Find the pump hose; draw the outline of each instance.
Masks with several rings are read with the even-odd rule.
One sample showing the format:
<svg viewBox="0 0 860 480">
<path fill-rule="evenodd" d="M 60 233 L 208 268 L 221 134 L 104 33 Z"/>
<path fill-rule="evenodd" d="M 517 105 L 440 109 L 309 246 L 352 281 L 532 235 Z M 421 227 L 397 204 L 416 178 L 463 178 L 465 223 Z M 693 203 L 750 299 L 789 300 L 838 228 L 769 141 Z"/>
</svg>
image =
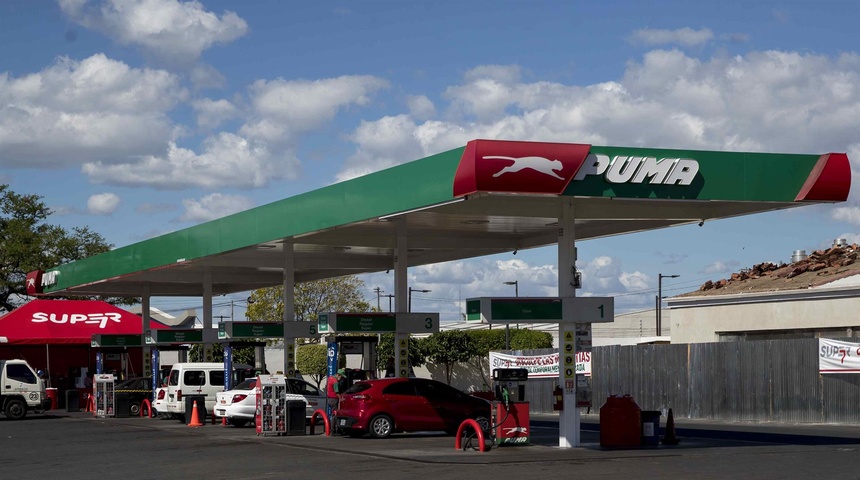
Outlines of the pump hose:
<svg viewBox="0 0 860 480">
<path fill-rule="evenodd" d="M 472 432 L 471 434 L 467 435 L 463 444 L 463 451 L 466 451 L 468 449 L 477 450 L 480 448 L 472 445 L 472 440 L 477 437 L 477 432 Z M 497 428 L 503 424 L 509 416 L 509 412 L 508 408 L 505 408 L 505 414 L 503 418 L 497 424 L 490 426 L 488 432 L 492 437 L 492 433 Z"/>
</svg>

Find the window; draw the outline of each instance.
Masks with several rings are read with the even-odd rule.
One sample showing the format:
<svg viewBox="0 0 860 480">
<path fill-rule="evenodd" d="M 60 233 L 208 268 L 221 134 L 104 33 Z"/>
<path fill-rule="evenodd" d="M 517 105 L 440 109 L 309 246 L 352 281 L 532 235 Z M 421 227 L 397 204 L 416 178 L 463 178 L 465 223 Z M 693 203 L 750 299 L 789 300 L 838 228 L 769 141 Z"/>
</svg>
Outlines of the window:
<svg viewBox="0 0 860 480">
<path fill-rule="evenodd" d="M 343 393 L 352 394 L 359 393 L 366 390 L 370 389 L 372 385 L 366 382 L 359 382 L 350 387 L 350 388 Z"/>
<path fill-rule="evenodd" d="M 169 377 L 168 384 L 170 386 L 178 386 L 179 384 L 179 371 L 177 370 L 172 370 Z"/>
<path fill-rule="evenodd" d="M 396 382 L 389 385 L 383 390 L 383 395 L 407 395 L 412 396 L 416 395 L 416 391 L 412 383 L 413 382 L 406 381 L 402 382 Z"/>
<path fill-rule="evenodd" d="M 205 372 L 201 371 L 193 370 L 189 370 L 184 373 L 184 379 L 183 384 L 190 386 L 201 386 L 205 385 Z"/>
<path fill-rule="evenodd" d="M 12 380 L 30 384 L 36 384 L 36 376 L 28 366 L 21 364 L 7 364 L 7 377 Z"/>
<path fill-rule="evenodd" d="M 315 387 L 303 381 L 290 379 L 288 381 L 292 393 L 307 396 L 320 396 L 319 390 Z"/>
<path fill-rule="evenodd" d="M 225 386 L 224 379 L 224 371 L 209 371 L 209 384 L 213 386 Z"/>
</svg>

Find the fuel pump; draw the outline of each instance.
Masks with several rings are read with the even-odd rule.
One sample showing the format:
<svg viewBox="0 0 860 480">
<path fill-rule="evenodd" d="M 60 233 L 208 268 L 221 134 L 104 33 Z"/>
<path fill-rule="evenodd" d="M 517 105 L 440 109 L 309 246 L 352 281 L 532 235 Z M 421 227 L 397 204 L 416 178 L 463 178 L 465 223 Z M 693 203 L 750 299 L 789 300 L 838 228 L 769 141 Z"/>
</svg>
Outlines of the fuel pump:
<svg viewBox="0 0 860 480">
<path fill-rule="evenodd" d="M 523 368 L 502 368 L 493 370 L 494 388 L 496 399 L 493 403 L 492 411 L 494 416 L 492 425 L 497 446 L 508 445 L 529 445 L 529 402 L 525 400 L 525 384 L 528 379 L 528 370 Z"/>
</svg>

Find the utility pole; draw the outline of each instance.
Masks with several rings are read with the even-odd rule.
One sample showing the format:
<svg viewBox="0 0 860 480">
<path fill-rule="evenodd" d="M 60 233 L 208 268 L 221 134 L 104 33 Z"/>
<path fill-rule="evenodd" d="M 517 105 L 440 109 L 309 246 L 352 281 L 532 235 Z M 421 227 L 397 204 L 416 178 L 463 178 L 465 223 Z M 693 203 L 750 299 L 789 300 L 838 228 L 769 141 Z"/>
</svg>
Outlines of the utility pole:
<svg viewBox="0 0 860 480">
<path fill-rule="evenodd" d="M 388 297 L 389 301 L 389 312 L 393 311 L 392 310 L 392 298 L 396 295 L 392 294 L 388 294 L 386 295 L 381 295 L 384 297 Z"/>
<path fill-rule="evenodd" d="M 412 294 L 413 292 L 426 293 L 428 293 L 432 291 L 428 289 L 414 289 L 410 286 L 408 289 L 408 303 L 407 312 L 411 312 Z"/>
<path fill-rule="evenodd" d="M 677 278 L 681 275 L 664 275 L 658 272 L 658 295 L 656 301 L 656 334 L 658 337 L 661 336 L 662 330 L 662 313 L 661 309 L 663 296 L 662 295 L 662 280 L 665 278 Z"/>
<path fill-rule="evenodd" d="M 380 312 L 381 311 L 380 300 L 381 293 L 384 291 L 379 287 L 375 287 L 373 291 L 377 294 L 377 308 Z"/>
</svg>

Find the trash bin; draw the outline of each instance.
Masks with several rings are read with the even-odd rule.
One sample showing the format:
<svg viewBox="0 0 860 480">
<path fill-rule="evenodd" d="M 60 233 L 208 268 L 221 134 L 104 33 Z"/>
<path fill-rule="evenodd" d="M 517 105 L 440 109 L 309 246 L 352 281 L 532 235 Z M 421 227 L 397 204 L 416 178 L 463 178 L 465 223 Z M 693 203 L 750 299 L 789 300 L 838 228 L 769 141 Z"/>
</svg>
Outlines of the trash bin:
<svg viewBox="0 0 860 480">
<path fill-rule="evenodd" d="M 600 443 L 601 447 L 637 447 L 641 445 L 641 409 L 630 395 L 619 397 L 614 395 L 607 398 L 606 403 L 599 409 Z"/>
<path fill-rule="evenodd" d="M 80 412 L 80 394 L 78 390 L 74 389 L 72 390 L 66 390 L 66 412 Z"/>
<path fill-rule="evenodd" d="M 286 435 L 306 435 L 306 402 L 299 400 L 290 400 L 286 402 L 288 424 Z"/>
<path fill-rule="evenodd" d="M 196 400 L 197 406 L 198 418 L 199 422 L 205 425 L 208 417 L 205 403 L 206 395 L 182 395 L 185 402 L 185 423 L 188 424 L 192 422 L 193 418 L 193 413 L 194 403 Z"/>
<path fill-rule="evenodd" d="M 51 410 L 58 410 L 58 388 L 46 388 L 46 395 L 51 402 L 50 407 Z"/>
<path fill-rule="evenodd" d="M 120 392 L 115 394 L 115 417 L 120 418 L 128 418 L 130 415 L 130 393 Z"/>
<path fill-rule="evenodd" d="M 645 411 L 641 411 L 642 429 L 641 444 L 643 445 L 654 446 L 659 445 L 659 434 L 661 411 Z"/>
</svg>

